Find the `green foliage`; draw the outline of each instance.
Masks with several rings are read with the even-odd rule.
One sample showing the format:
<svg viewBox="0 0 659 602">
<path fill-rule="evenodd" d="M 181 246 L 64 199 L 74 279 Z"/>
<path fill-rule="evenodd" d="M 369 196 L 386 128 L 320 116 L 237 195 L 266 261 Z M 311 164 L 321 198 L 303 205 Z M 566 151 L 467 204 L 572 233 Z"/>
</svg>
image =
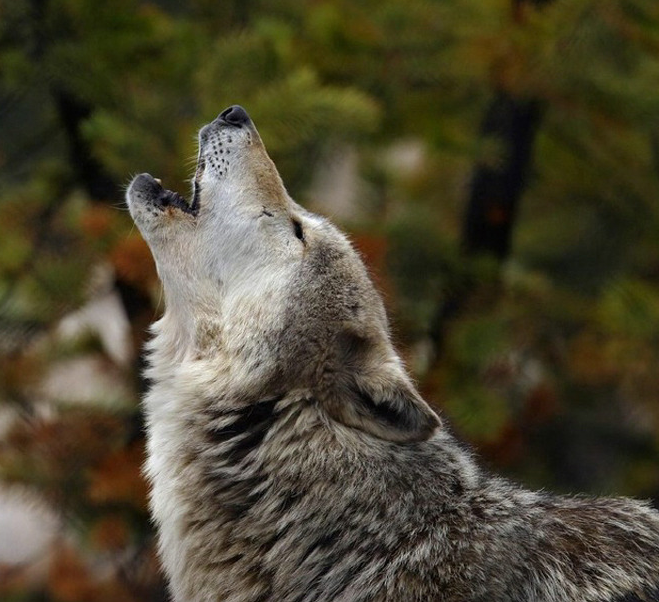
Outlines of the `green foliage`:
<svg viewBox="0 0 659 602">
<path fill-rule="evenodd" d="M 610 332 L 636 340 L 642 341 L 646 340 L 651 342 L 659 340 L 659 289 L 642 281 L 616 281 L 607 286 L 601 298 L 598 309 L 598 317 L 602 327 Z"/>
</svg>

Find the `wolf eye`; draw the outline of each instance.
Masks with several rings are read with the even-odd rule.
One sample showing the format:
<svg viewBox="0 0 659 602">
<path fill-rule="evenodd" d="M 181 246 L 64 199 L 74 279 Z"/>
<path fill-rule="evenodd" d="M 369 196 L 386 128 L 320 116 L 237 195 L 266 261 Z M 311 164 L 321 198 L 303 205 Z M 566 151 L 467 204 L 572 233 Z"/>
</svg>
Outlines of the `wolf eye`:
<svg viewBox="0 0 659 602">
<path fill-rule="evenodd" d="M 304 242 L 305 238 L 304 239 L 304 234 L 301 223 L 297 220 L 296 219 L 292 219 L 294 230 L 295 235 L 300 241 Z"/>
</svg>

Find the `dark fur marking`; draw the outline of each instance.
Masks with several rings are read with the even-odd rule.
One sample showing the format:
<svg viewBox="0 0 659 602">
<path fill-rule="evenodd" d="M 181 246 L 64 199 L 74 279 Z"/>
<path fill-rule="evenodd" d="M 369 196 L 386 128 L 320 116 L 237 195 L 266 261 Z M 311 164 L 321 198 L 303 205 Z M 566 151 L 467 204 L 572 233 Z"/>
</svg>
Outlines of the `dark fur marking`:
<svg viewBox="0 0 659 602">
<path fill-rule="evenodd" d="M 373 556 L 369 553 L 358 562 L 350 567 L 351 568 L 345 572 L 337 586 L 332 589 L 332 596 L 335 598 L 339 597 L 354 581 L 356 577 L 362 573 L 373 558 Z"/>
<path fill-rule="evenodd" d="M 284 494 L 280 496 L 279 503 L 277 510 L 281 514 L 287 513 L 305 496 L 304 492 L 300 492 L 292 490 L 287 490 Z"/>
<path fill-rule="evenodd" d="M 276 405 L 284 397 L 278 397 L 254 403 L 243 408 L 218 411 L 216 407 L 208 412 L 211 417 L 211 422 L 221 419 L 233 418 L 231 422 L 221 427 L 211 427 L 206 430 L 208 439 L 215 444 L 222 444 L 222 447 L 217 449 L 217 461 L 212 464 L 213 468 L 205 474 L 207 481 L 222 510 L 230 520 L 239 520 L 245 517 L 267 492 L 260 490 L 267 478 L 265 474 L 260 473 L 248 478 L 236 479 L 235 475 L 223 474 L 222 464 L 246 463 L 249 455 L 258 448 L 280 415 L 276 410 Z"/>
<path fill-rule="evenodd" d="M 659 585 L 656 588 L 649 592 L 643 592 L 641 596 L 640 596 L 635 593 L 630 593 L 623 596 L 610 601 L 601 601 L 604 602 L 659 602 Z"/>
<path fill-rule="evenodd" d="M 360 390 L 356 390 L 356 400 L 361 406 L 360 410 L 363 415 L 369 416 L 399 430 L 411 433 L 418 432 L 423 434 L 430 433 L 436 425 L 435 421 L 431 421 L 429 417 L 417 410 L 411 405 L 409 409 L 405 403 L 402 407 L 397 407 L 396 402 L 385 398 L 380 400 L 376 403 L 372 397 Z"/>
<path fill-rule="evenodd" d="M 274 421 L 275 420 L 268 420 L 255 425 L 254 430 L 243 435 L 234 443 L 228 453 L 231 460 L 238 462 L 243 460 L 262 443 Z"/>
<path fill-rule="evenodd" d="M 221 416 L 235 416 L 235 420 L 223 427 L 207 429 L 208 438 L 216 444 L 232 442 L 230 449 L 225 451 L 232 461 L 239 462 L 260 445 L 279 415 L 275 410 L 275 406 L 282 398 L 279 397 L 262 401 L 243 408 L 220 413 Z"/>
<path fill-rule="evenodd" d="M 247 495 L 242 501 L 224 502 L 222 505 L 223 510 L 230 515 L 230 520 L 239 520 L 246 516 L 250 511 L 262 498 L 264 494 L 258 493 L 252 493 Z"/>
<path fill-rule="evenodd" d="M 243 501 L 249 497 L 253 497 L 258 495 L 253 491 L 264 483 L 265 477 L 261 475 L 238 479 L 234 476 L 225 477 L 220 474 L 208 474 L 208 480 L 212 485 L 214 494 L 223 496 L 223 503 L 234 503 Z"/>
<path fill-rule="evenodd" d="M 311 554 L 316 550 L 323 551 L 334 547 L 339 539 L 340 533 L 337 529 L 321 536 L 311 544 L 307 548 L 300 559 L 300 563 L 304 563 Z M 335 548 L 334 552 L 335 556 L 337 552 Z"/>
<path fill-rule="evenodd" d="M 236 520 L 244 518 L 257 503 L 262 499 L 266 492 L 256 490 L 264 484 L 266 477 L 263 473 L 249 478 L 238 479 L 229 476 L 225 477 L 220 473 L 206 474 L 206 479 L 213 496 L 217 499 L 218 509 L 225 513 L 228 520 Z"/>
</svg>

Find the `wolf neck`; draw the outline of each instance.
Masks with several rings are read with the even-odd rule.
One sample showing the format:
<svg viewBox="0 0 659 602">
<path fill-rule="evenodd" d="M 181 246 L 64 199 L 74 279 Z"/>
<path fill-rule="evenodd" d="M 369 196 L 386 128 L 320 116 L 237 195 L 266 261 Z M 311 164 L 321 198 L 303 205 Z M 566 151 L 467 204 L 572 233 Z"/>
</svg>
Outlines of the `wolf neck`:
<svg viewBox="0 0 659 602">
<path fill-rule="evenodd" d="M 147 346 L 149 365 L 145 374 L 156 387 L 173 387 L 184 396 L 215 396 L 225 393 L 227 385 L 239 383 L 242 390 L 258 392 L 263 389 L 265 383 L 272 382 L 272 373 L 277 370 L 272 361 L 265 361 L 266 357 L 274 358 L 276 343 L 273 333 L 279 328 L 282 319 L 273 308 L 276 304 L 276 291 L 272 290 L 268 296 L 272 303 L 264 303 L 262 295 L 255 295 L 247 288 L 217 297 L 216 306 L 198 303 L 186 309 L 185 304 L 171 304 L 161 319 L 152 326 L 153 337 Z"/>
</svg>

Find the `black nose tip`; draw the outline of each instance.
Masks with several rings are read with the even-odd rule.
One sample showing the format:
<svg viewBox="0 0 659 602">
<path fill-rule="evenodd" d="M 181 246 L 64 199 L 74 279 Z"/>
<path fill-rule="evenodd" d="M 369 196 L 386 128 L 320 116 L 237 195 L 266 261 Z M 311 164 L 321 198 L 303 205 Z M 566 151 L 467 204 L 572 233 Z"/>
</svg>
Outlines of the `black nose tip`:
<svg viewBox="0 0 659 602">
<path fill-rule="evenodd" d="M 250 118 L 244 108 L 238 105 L 234 105 L 224 110 L 219 116 L 219 119 L 236 126 L 241 126 L 250 122 Z"/>
</svg>

